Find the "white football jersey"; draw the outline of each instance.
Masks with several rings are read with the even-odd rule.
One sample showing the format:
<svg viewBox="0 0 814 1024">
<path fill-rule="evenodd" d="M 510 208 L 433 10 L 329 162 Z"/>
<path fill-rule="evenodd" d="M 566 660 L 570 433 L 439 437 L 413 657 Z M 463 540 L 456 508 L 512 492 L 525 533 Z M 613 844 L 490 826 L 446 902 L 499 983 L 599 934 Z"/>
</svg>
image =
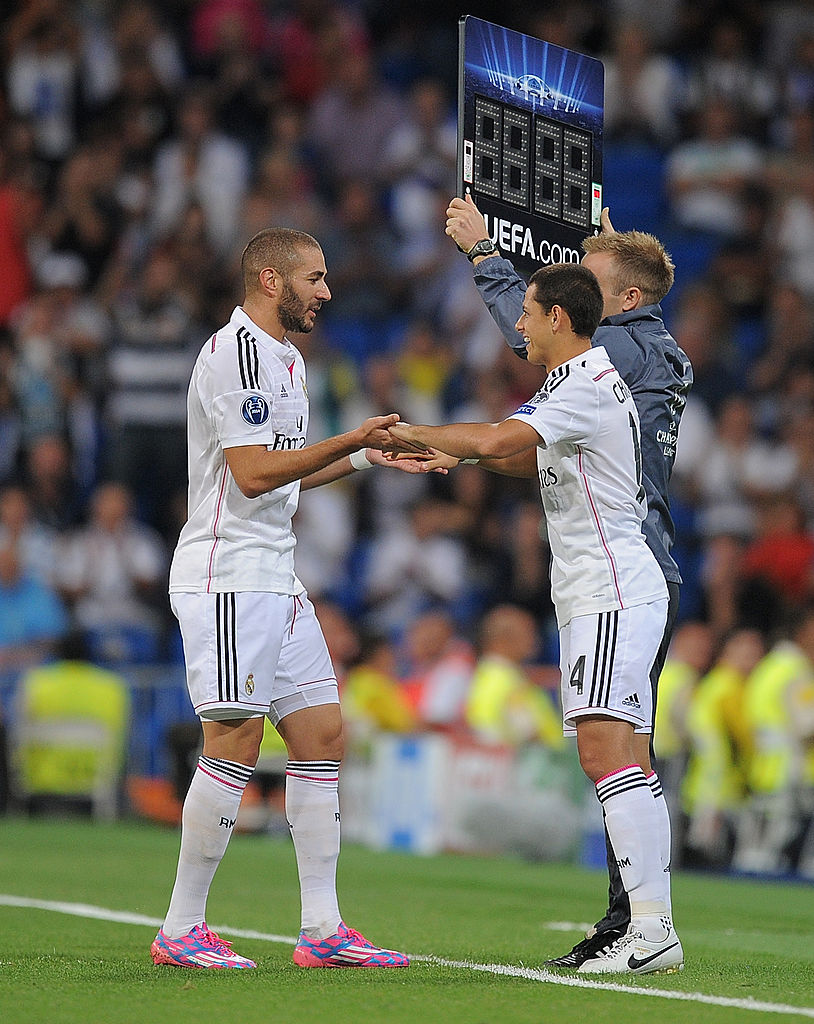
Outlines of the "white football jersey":
<svg viewBox="0 0 814 1024">
<path fill-rule="evenodd" d="M 551 572 L 552 595 L 560 628 L 576 616 L 644 604 L 667 596 L 665 579 L 641 532 L 647 509 L 641 474 L 639 418 L 629 390 L 601 346 L 585 351 L 553 370 L 538 393 L 510 417 L 529 423 L 543 440 L 537 449 L 538 473 L 552 559 Z"/>
<path fill-rule="evenodd" d="M 227 325 L 205 343 L 194 366 L 188 393 L 188 520 L 181 532 L 170 569 L 170 592 L 271 592 L 298 595 L 303 589 L 294 572 L 295 538 L 290 524 L 299 500 L 300 484 L 297 480 L 250 500 L 241 492 L 229 470 L 224 454 L 225 448 L 263 444 L 270 450 L 304 448 L 308 423 L 308 401 L 303 357 L 289 341 L 278 341 L 260 329 L 238 306 Z"/>
</svg>

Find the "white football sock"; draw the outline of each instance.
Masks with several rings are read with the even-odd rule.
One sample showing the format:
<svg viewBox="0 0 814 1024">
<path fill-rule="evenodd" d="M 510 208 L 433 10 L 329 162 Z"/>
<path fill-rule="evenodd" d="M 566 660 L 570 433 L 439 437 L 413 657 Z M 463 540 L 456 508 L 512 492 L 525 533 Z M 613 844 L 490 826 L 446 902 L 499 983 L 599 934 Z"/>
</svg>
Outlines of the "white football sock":
<svg viewBox="0 0 814 1024">
<path fill-rule="evenodd" d="M 646 778 L 654 798 L 659 824 L 660 856 L 663 871 L 665 875 L 667 906 L 671 910 L 671 825 L 669 811 L 658 776 L 654 770 Z"/>
<path fill-rule="evenodd" d="M 285 807 L 295 849 L 301 892 L 301 928 L 310 939 L 321 939 L 335 934 L 341 919 L 336 892 L 336 870 L 340 845 L 340 829 L 338 791 L 339 761 L 289 761 L 286 767 L 286 788 Z"/>
<path fill-rule="evenodd" d="M 183 806 L 181 845 L 176 878 L 163 930 L 169 938 L 180 938 L 205 920 L 207 898 L 214 874 L 223 857 L 231 837 L 243 793 L 253 771 L 252 767 L 230 761 L 201 756 Z"/>
<path fill-rule="evenodd" d="M 659 819 L 651 791 L 640 765 L 631 765 L 605 776 L 596 783 L 597 795 L 603 807 L 607 829 L 620 871 L 622 881 L 630 899 L 631 919 L 640 922 L 642 918 L 658 919 L 669 913 L 667 898 L 669 887 L 664 885 L 666 876 L 662 868 L 659 832 Z"/>
</svg>

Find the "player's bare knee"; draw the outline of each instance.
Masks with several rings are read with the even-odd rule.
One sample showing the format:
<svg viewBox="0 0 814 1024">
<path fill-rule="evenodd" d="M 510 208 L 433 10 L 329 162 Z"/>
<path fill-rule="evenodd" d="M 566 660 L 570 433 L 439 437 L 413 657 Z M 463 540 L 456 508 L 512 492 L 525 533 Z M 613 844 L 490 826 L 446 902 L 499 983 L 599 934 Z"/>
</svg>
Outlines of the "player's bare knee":
<svg viewBox="0 0 814 1024">
<path fill-rule="evenodd" d="M 337 726 L 325 723 L 309 737 L 307 757 L 297 759 L 341 761 L 344 755 L 344 736 L 341 723 Z"/>
<path fill-rule="evenodd" d="M 587 751 L 580 750 L 579 758 L 581 766 L 585 774 L 591 781 L 595 783 L 607 773 L 608 769 L 606 768 L 607 760 L 600 752 L 591 750 Z"/>
<path fill-rule="evenodd" d="M 205 756 L 231 761 L 253 768 L 257 762 L 263 734 L 263 718 L 252 718 L 225 722 L 205 722 L 203 726 L 204 730 L 204 741 L 203 752 Z"/>
<path fill-rule="evenodd" d="M 578 749 L 580 764 L 587 777 L 594 783 L 608 774 L 626 765 L 629 761 L 625 762 L 624 758 L 620 758 L 612 749 L 608 749 L 605 745 L 578 735 Z"/>
<path fill-rule="evenodd" d="M 341 760 L 344 753 L 344 739 L 341 715 L 337 704 L 301 710 L 286 717 L 279 722 L 277 727 L 286 745 L 289 757 L 293 760 L 301 761 L 314 760 Z"/>
</svg>

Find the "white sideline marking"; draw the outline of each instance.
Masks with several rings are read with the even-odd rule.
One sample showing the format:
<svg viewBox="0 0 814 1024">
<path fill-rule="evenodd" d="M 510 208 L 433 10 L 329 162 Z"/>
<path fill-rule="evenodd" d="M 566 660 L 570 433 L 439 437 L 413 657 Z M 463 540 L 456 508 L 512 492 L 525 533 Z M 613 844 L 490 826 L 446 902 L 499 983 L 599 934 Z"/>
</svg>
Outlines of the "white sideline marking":
<svg viewBox="0 0 814 1024">
<path fill-rule="evenodd" d="M 552 973 L 545 970 L 500 964 L 488 964 L 447 959 L 431 955 L 410 955 L 413 960 L 466 970 L 472 970 L 569 987 L 603 990 L 650 997 L 692 1002 L 762 1012 L 806 1017 L 814 1019 L 814 1008 L 801 1007 L 698 993 L 646 988 Z M 85 904 L 42 900 L 5 894 L 0 894 L 0 906 L 35 909 L 119 923 L 141 925 L 156 928 L 162 924 L 162 919 Z M 294 945 L 297 938 L 231 927 L 227 925 L 212 925 L 213 930 L 230 934 L 237 937 L 280 944 Z M 564 923 L 556 923 L 556 930 L 563 930 Z"/>
<path fill-rule="evenodd" d="M 562 932 L 580 932 L 585 933 L 593 926 L 587 923 L 579 923 L 564 921 L 566 922 L 549 922 L 543 923 L 542 927 L 548 930 Z"/>
</svg>

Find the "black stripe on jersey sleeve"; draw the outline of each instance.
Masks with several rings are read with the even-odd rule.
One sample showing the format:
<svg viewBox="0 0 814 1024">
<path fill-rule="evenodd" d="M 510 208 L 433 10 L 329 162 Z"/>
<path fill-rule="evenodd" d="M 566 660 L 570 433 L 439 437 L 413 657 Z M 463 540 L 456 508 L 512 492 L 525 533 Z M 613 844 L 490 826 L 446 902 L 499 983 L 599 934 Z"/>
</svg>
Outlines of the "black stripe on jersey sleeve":
<svg viewBox="0 0 814 1024">
<path fill-rule="evenodd" d="M 241 374 L 245 388 L 259 390 L 259 358 L 256 341 L 245 328 L 240 328 L 238 335 L 239 357 L 241 365 Z"/>
<path fill-rule="evenodd" d="M 253 381 L 253 387 L 259 390 L 259 355 L 256 341 L 252 337 L 251 354 L 252 354 L 251 369 Z"/>
<path fill-rule="evenodd" d="M 250 386 L 248 382 L 247 373 L 245 362 L 245 331 L 242 327 L 237 330 L 237 350 L 239 367 L 242 386 L 244 390 L 248 390 Z"/>
</svg>

